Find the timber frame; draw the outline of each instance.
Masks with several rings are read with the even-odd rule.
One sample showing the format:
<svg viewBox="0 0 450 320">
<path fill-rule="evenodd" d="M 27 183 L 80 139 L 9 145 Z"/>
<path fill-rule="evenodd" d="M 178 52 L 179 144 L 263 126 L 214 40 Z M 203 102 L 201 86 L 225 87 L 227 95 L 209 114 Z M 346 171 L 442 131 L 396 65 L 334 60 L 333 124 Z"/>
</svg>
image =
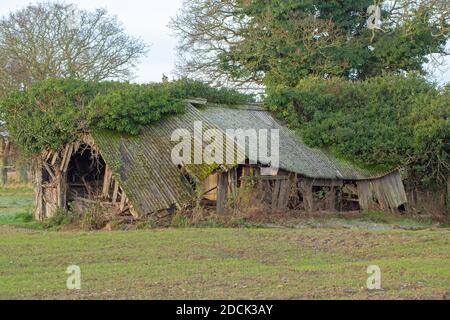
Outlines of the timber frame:
<svg viewBox="0 0 450 320">
<path fill-rule="evenodd" d="M 212 189 L 209 183 L 204 191 L 204 196 L 215 190 L 215 197 L 211 198 L 216 201 L 217 214 L 223 214 L 229 210 L 249 208 L 269 209 L 273 212 L 291 210 L 300 210 L 312 213 L 321 210 L 331 212 L 351 211 L 358 210 L 365 212 L 372 210 L 380 210 L 396 212 L 408 203 L 399 171 L 395 171 L 385 176 L 375 179 L 355 181 L 347 180 L 316 179 L 302 176 L 298 174 L 281 170 L 274 176 L 261 175 L 261 167 L 256 165 L 243 165 L 226 172 L 217 173 L 217 183 Z"/>
<path fill-rule="evenodd" d="M 327 194 L 323 202 L 325 205 L 324 210 L 333 211 L 338 210 L 337 199 L 336 195 L 338 188 L 343 187 L 343 182 L 339 181 L 317 180 L 303 177 L 295 173 L 281 171 L 276 175 L 271 176 L 267 175 L 261 175 L 261 168 L 258 166 L 249 166 L 245 165 L 227 172 L 219 173 L 217 188 L 217 213 L 222 214 L 229 208 L 241 208 L 245 207 L 265 209 L 269 208 L 273 212 L 290 210 L 304 210 L 308 212 L 313 212 L 318 208 L 317 201 L 314 197 L 314 188 L 317 187 L 327 189 Z"/>
<path fill-rule="evenodd" d="M 38 220 L 44 220 L 53 217 L 59 209 L 66 209 L 69 201 L 87 204 L 98 204 L 120 213 L 128 212 L 135 216 L 137 215 L 126 194 L 108 166 L 100 161 L 101 156 L 97 148 L 93 139 L 88 135 L 84 135 L 80 140 L 68 144 L 63 148 L 55 152 L 49 151 L 44 152 L 35 159 L 32 167 L 33 173 L 33 180 L 35 188 L 35 206 L 34 217 Z M 80 176 L 78 181 L 69 181 L 71 170 L 70 166 L 76 161 L 76 157 L 84 154 L 85 152 L 89 152 L 90 163 L 89 170 L 96 170 L 96 181 L 87 181 L 85 176 Z M 81 195 L 76 192 L 72 192 L 75 188 L 82 189 Z"/>
</svg>

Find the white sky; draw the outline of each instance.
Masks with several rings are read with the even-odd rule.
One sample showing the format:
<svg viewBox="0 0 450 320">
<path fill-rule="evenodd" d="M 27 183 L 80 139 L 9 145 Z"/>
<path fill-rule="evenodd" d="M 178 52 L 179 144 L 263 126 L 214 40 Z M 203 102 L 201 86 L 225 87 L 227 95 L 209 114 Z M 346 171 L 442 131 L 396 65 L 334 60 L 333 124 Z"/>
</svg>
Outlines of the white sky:
<svg viewBox="0 0 450 320">
<path fill-rule="evenodd" d="M 160 81 L 163 73 L 172 78 L 172 74 L 174 67 L 176 51 L 175 51 L 177 40 L 171 36 L 171 31 L 167 26 L 171 17 L 173 17 L 181 7 L 182 0 L 69 0 L 65 2 L 77 4 L 80 8 L 85 9 L 106 8 L 110 14 L 116 15 L 123 24 L 129 34 L 142 38 L 147 44 L 151 45 L 150 51 L 137 67 L 136 76 L 133 80 L 137 82 L 141 82 Z M 23 7 L 30 3 L 36 3 L 36 0 L 0 0 L 0 16 L 4 16 L 10 12 Z M 450 57 L 447 57 L 443 66 L 439 68 L 441 70 L 434 69 L 432 78 L 442 83 L 450 82 Z"/>
</svg>

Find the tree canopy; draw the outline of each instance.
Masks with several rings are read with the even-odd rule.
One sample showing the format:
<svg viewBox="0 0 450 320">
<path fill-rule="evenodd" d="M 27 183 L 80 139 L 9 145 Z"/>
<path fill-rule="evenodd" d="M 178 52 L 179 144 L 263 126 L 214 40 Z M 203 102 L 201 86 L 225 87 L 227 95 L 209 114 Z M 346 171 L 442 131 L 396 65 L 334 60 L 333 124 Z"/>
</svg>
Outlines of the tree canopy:
<svg viewBox="0 0 450 320">
<path fill-rule="evenodd" d="M 449 8 L 443 0 L 415 0 L 375 1 L 381 6 L 382 30 L 373 31 L 367 28 L 366 22 L 369 17 L 367 10 L 369 6 L 375 4 L 373 0 L 320 1 L 316 0 L 190 0 L 185 2 L 179 15 L 172 20 L 171 26 L 179 37 L 179 69 L 182 74 L 205 79 L 242 85 L 253 83 L 268 86 L 280 84 L 294 86 L 302 79 L 309 76 L 318 76 L 326 78 L 337 76 L 349 79 L 362 79 L 385 74 L 398 74 L 408 72 L 426 73 L 422 65 L 430 60 L 430 54 L 446 55 L 445 47 L 450 31 Z"/>
</svg>

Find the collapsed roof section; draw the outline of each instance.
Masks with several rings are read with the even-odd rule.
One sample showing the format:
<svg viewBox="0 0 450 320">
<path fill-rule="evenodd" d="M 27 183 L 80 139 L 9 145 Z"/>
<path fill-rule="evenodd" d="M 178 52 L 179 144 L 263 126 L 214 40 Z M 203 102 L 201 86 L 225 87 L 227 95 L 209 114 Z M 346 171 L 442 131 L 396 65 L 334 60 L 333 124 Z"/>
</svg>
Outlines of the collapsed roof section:
<svg viewBox="0 0 450 320">
<path fill-rule="evenodd" d="M 197 110 L 192 104 L 188 103 L 185 113 L 166 117 L 159 122 L 145 128 L 139 136 L 127 136 L 107 131 L 96 131 L 91 133 L 101 154 L 137 211 L 143 213 L 155 212 L 180 205 L 192 196 L 192 187 L 180 167 L 173 162 L 171 155 L 176 142 L 171 141 L 171 136 L 176 129 L 185 129 L 190 132 L 194 132 L 194 124 L 197 120 L 202 122 L 203 130 L 214 129 L 220 130 L 215 124 Z M 216 171 L 225 171 L 235 165 L 209 164 L 195 164 L 185 163 L 182 167 L 186 170 L 190 177 L 198 181 L 204 180 L 207 176 Z M 232 152 L 242 152 L 237 149 Z M 197 138 L 193 135 L 192 140 Z M 228 142 L 227 146 L 232 146 Z"/>
</svg>

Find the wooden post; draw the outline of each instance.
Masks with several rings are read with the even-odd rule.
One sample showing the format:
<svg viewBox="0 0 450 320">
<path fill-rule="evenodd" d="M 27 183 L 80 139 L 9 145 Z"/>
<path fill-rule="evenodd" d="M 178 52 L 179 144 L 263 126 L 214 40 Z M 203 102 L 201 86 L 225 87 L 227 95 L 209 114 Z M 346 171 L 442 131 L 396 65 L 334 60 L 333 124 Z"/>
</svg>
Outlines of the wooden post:
<svg viewBox="0 0 450 320">
<path fill-rule="evenodd" d="M 369 204 L 372 194 L 370 190 L 370 182 L 366 181 L 358 181 L 357 184 L 358 194 L 358 198 L 360 209 L 363 212 L 368 212 L 369 210 Z"/>
<path fill-rule="evenodd" d="M 314 210 L 314 202 L 313 191 L 312 186 L 313 188 L 313 183 L 311 179 L 303 178 L 301 178 L 300 184 L 303 197 L 304 206 L 306 211 L 309 212 L 313 212 Z"/>
<path fill-rule="evenodd" d="M 34 218 L 41 221 L 45 219 L 43 207 L 43 199 L 42 176 L 42 168 L 40 160 L 35 162 L 37 163 L 33 163 L 33 180 L 35 195 L 35 203 Z"/>
<path fill-rule="evenodd" d="M 218 214 L 222 214 L 225 213 L 226 209 L 226 205 L 228 186 L 228 173 L 224 172 L 226 173 L 219 173 L 218 175 L 217 196 L 216 209 Z"/>
<path fill-rule="evenodd" d="M 280 182 L 279 180 L 275 180 L 273 184 L 272 195 L 271 203 L 271 207 L 272 211 L 276 211 L 278 208 L 280 189 Z"/>
<path fill-rule="evenodd" d="M 287 208 L 289 201 L 289 197 L 291 189 L 291 179 L 292 178 L 288 177 L 286 178 L 288 179 L 280 181 L 280 189 L 278 203 L 278 209 L 283 210 Z"/>
<path fill-rule="evenodd" d="M 336 187 L 332 185 L 330 188 L 329 194 L 327 195 L 328 201 L 328 210 L 332 212 L 336 212 L 336 195 L 337 189 Z"/>
</svg>

